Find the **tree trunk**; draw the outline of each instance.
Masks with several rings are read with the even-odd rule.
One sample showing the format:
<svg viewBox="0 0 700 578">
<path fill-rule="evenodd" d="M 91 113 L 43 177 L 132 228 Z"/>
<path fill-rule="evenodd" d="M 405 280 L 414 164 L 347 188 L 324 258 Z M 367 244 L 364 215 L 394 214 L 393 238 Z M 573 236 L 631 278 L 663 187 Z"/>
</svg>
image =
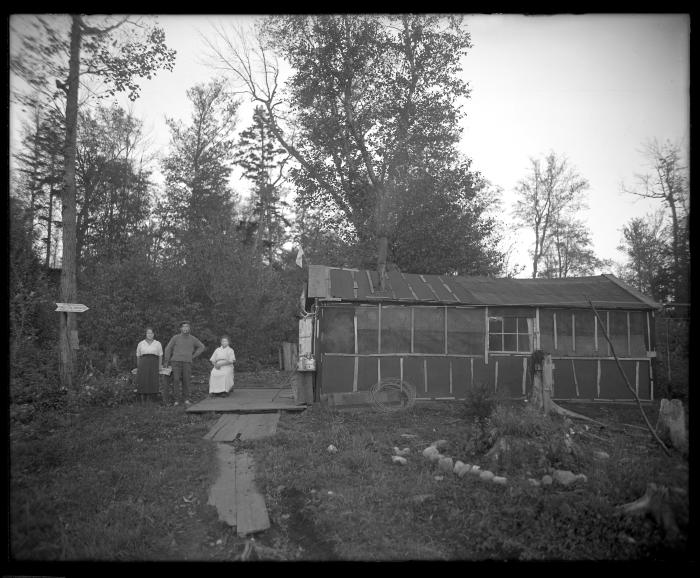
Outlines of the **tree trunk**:
<svg viewBox="0 0 700 578">
<path fill-rule="evenodd" d="M 76 303 L 77 295 L 76 225 L 76 176 L 75 172 L 76 158 L 78 103 L 81 32 L 78 15 L 73 15 L 72 19 L 67 99 L 66 104 L 66 135 L 64 149 L 64 188 L 62 198 L 62 212 L 63 234 L 62 260 L 60 292 L 62 302 Z M 61 314 L 59 337 L 60 352 L 59 367 L 61 386 L 68 388 L 72 387 L 74 378 L 76 357 L 75 350 L 72 349 L 70 336 L 73 331 L 77 331 L 77 321 L 74 313 Z"/>
<path fill-rule="evenodd" d="M 49 192 L 48 214 L 47 225 L 46 252 L 45 265 L 46 269 L 48 269 L 50 265 L 51 247 L 51 240 L 53 220 L 53 212 L 54 192 L 53 185 L 52 185 Z"/>
<path fill-rule="evenodd" d="M 379 278 L 379 290 L 384 291 L 386 287 L 387 266 L 388 244 L 388 237 L 385 235 L 378 237 L 377 266 L 377 270 Z"/>
</svg>

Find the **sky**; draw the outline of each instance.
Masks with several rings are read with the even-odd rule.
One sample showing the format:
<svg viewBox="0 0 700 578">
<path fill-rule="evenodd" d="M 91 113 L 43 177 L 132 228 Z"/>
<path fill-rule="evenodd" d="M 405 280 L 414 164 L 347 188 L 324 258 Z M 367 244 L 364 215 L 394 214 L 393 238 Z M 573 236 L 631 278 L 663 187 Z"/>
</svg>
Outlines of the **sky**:
<svg viewBox="0 0 700 578">
<path fill-rule="evenodd" d="M 589 181 L 588 209 L 579 214 L 589 227 L 597 256 L 622 261 L 623 255 L 618 250 L 623 226 L 630 218 L 642 216 L 657 208 L 659 204 L 621 192 L 621 185 L 634 186 L 636 174 L 648 172 L 640 148 L 651 138 L 679 142 L 686 150 L 689 145 L 689 17 L 684 15 L 625 15 L 565 15 L 543 16 L 501 15 L 464 15 L 473 46 L 463 59 L 463 77 L 470 85 L 471 95 L 464 105 L 462 151 L 473 160 L 473 168 L 502 190 L 502 207 L 499 216 L 506 232 L 503 248 L 514 246 L 508 263 L 526 265 L 520 277 L 532 274 L 527 249 L 534 237 L 526 231 L 514 231 L 511 214 L 517 182 L 527 176 L 530 157 L 541 158 L 550 151 L 566 156 L 571 166 Z M 201 35 L 213 38 L 212 23 L 251 25 L 253 16 L 211 15 L 159 15 L 158 22 L 165 30 L 167 45 L 177 51 L 175 68 L 142 83 L 141 96 L 133 105 L 134 114 L 143 119 L 156 148 L 165 152 L 169 139 L 165 116 L 188 121 L 190 110 L 185 90 L 218 74 L 207 62 L 207 47 Z M 246 128 L 250 122 L 252 106 L 241 108 L 239 128 Z"/>
</svg>

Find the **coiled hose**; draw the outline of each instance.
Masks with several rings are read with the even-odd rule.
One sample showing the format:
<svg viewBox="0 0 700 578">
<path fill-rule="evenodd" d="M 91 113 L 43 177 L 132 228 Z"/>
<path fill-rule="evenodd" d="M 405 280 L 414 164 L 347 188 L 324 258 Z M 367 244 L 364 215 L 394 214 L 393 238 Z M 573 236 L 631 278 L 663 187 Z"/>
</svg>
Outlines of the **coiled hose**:
<svg viewBox="0 0 700 578">
<path fill-rule="evenodd" d="M 395 378 L 385 378 L 371 386 L 369 393 L 372 405 L 381 412 L 391 412 L 410 408 L 414 405 L 416 397 L 416 390 L 409 382 Z M 399 392 L 398 396 L 393 392 Z M 383 393 L 389 395 L 379 395 Z"/>
</svg>

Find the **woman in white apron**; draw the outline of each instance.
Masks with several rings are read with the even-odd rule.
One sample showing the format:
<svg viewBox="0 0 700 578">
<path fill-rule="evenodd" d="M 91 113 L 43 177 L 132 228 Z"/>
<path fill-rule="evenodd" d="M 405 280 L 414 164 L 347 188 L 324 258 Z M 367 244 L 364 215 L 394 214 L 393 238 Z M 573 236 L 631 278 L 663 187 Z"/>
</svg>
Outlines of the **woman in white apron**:
<svg viewBox="0 0 700 578">
<path fill-rule="evenodd" d="M 213 353 L 210 360 L 214 367 L 211 371 L 209 385 L 209 395 L 215 395 L 228 394 L 232 389 L 234 382 L 234 372 L 235 354 L 233 350 L 229 345 L 229 340 L 228 336 L 222 336 L 220 341 L 221 345 Z"/>
</svg>

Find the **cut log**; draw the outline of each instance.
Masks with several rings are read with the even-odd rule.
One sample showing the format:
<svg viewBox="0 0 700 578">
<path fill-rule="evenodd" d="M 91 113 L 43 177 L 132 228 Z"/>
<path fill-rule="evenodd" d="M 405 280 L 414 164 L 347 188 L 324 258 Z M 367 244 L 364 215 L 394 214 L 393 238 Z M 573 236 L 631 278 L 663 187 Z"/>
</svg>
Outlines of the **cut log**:
<svg viewBox="0 0 700 578">
<path fill-rule="evenodd" d="M 658 486 L 653 483 L 649 483 L 646 492 L 642 497 L 635 501 L 624 505 L 620 507 L 623 512 L 630 515 L 651 516 L 657 524 L 661 526 L 667 539 L 672 539 L 678 536 L 679 531 L 672 508 L 669 503 L 668 492 L 667 488 L 663 486 Z"/>
</svg>

